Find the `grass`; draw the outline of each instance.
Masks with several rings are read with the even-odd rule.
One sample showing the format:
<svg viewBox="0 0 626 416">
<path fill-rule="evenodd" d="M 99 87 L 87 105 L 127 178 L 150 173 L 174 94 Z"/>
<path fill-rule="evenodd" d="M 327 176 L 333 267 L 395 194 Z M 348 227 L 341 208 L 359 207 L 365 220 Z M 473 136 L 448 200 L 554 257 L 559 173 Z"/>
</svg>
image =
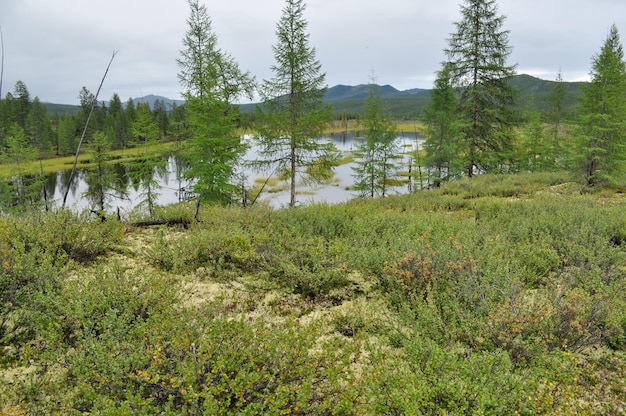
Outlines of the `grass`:
<svg viewBox="0 0 626 416">
<path fill-rule="evenodd" d="M 337 120 L 332 121 L 325 131 L 326 134 L 336 134 L 346 132 L 356 132 L 360 131 L 358 120 L 351 119 L 344 122 Z M 397 128 L 399 133 L 414 133 L 422 131 L 424 127 L 423 123 L 419 121 L 401 120 L 397 120 Z"/>
<path fill-rule="evenodd" d="M 148 154 L 165 154 L 175 148 L 179 144 L 175 142 L 164 142 L 150 145 L 146 148 L 146 146 L 140 146 L 130 149 L 113 150 L 109 154 L 110 158 L 116 163 L 125 163 L 145 156 L 147 151 Z M 48 174 L 71 169 L 74 163 L 75 155 L 55 158 L 32 161 L 23 163 L 21 167 L 22 171 L 26 173 L 41 173 Z M 16 172 L 16 165 L 13 163 L 4 163 L 0 165 L 0 178 L 8 178 Z M 85 149 L 78 157 L 77 167 L 91 167 L 90 159 L 91 155 Z"/>
</svg>

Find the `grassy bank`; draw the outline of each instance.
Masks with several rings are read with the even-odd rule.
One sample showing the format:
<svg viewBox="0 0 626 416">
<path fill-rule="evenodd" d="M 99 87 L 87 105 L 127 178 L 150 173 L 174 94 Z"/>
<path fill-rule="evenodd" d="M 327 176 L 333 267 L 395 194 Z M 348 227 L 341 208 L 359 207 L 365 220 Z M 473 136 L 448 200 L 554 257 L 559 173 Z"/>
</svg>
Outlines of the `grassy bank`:
<svg viewBox="0 0 626 416">
<path fill-rule="evenodd" d="M 109 153 L 110 159 L 116 163 L 124 163 L 132 161 L 145 156 L 147 154 L 166 154 L 176 149 L 181 144 L 178 142 L 165 141 L 161 143 L 156 143 L 146 146 L 138 146 L 134 148 L 114 150 Z M 75 156 L 60 157 L 30 161 L 25 163 L 21 163 L 20 169 L 23 174 L 37 174 L 42 173 L 47 174 L 67 170 L 71 170 L 75 160 Z M 13 163 L 0 163 L 0 178 L 9 178 L 18 171 L 17 164 Z M 93 167 L 90 161 L 91 156 L 87 147 L 78 156 L 77 166 L 83 168 Z"/>
<path fill-rule="evenodd" d="M 389 198 L 276 210 L 263 205 L 250 209 L 204 208 L 200 221 L 187 228 L 134 228 L 113 221 L 104 223 L 63 213 L 0 218 L 0 280 L 1 414 L 461 414 L 622 414 L 626 398 L 626 299 L 622 293 L 626 278 L 626 198 L 616 193 L 588 194 L 565 174 L 485 176 L 450 183 L 439 190 Z M 164 217 L 191 218 L 193 208 L 179 205 L 162 212 Z"/>
</svg>

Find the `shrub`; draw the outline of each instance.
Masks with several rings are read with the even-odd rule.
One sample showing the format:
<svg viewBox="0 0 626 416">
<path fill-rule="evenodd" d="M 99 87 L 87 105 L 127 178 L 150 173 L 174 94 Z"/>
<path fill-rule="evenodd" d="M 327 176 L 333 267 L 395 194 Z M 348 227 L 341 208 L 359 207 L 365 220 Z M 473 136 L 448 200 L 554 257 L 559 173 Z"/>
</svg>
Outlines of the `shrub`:
<svg viewBox="0 0 626 416">
<path fill-rule="evenodd" d="M 262 250 L 262 254 L 271 281 L 295 293 L 311 298 L 322 297 L 329 294 L 333 289 L 337 289 L 349 285 L 348 272 L 341 264 L 340 255 L 343 249 L 340 245 L 329 245 L 321 238 L 310 237 L 304 238 L 292 235 L 282 235 L 276 244 L 265 246 Z"/>
<path fill-rule="evenodd" d="M 29 321 L 35 300 L 40 293 L 53 293 L 58 288 L 61 278 L 70 266 L 69 261 L 85 262 L 93 260 L 111 248 L 122 237 L 122 226 L 117 223 L 105 223 L 87 220 L 85 215 L 76 215 L 68 211 L 63 210 L 56 213 L 32 211 L 23 214 L 19 217 L 10 216 L 0 221 L 0 346 L 16 342 L 20 339 L 30 338 L 34 335 L 33 323 Z"/>
</svg>

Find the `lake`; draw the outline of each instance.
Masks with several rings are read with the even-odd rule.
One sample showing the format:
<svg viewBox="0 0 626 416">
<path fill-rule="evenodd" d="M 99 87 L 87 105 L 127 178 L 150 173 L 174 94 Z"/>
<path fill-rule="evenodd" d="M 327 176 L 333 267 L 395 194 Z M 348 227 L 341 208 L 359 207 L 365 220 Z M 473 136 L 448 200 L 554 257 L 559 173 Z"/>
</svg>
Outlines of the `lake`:
<svg viewBox="0 0 626 416">
<path fill-rule="evenodd" d="M 354 182 L 353 162 L 335 167 L 332 182 L 327 184 L 309 186 L 297 184 L 297 204 L 306 204 L 318 202 L 335 203 L 344 202 L 355 197 L 355 192 L 350 189 Z M 169 156 L 164 167 L 155 171 L 155 178 L 161 188 L 156 191 L 158 195 L 156 203 L 162 206 L 183 201 L 186 195 L 185 190 L 190 190 L 193 184 L 183 178 L 184 166 L 181 166 L 181 160 L 175 156 Z M 133 180 L 129 167 L 119 163 L 114 165 L 114 170 L 119 182 L 124 189 L 124 195 L 119 194 L 108 198 L 108 208 L 115 211 L 118 207 L 123 214 L 135 209 L 142 198 L 144 188 L 141 182 Z M 86 168 L 79 168 L 71 184 L 66 203 L 67 207 L 77 210 L 90 209 L 91 203 L 83 194 L 89 189 L 86 180 L 88 172 Z M 51 195 L 57 206 L 60 206 L 68 183 L 70 171 L 60 171 L 47 177 L 46 184 L 47 194 Z M 278 208 L 288 205 L 290 197 L 287 182 L 279 182 L 270 188 L 270 192 L 263 192 L 258 199 Z M 347 154 L 357 149 L 359 141 L 351 131 L 347 133 L 330 135 L 321 140 L 331 141 L 339 151 Z M 414 134 L 406 133 L 397 137 L 397 143 L 403 153 L 411 151 L 421 144 L 423 138 Z M 248 168 L 242 168 L 243 175 L 247 188 L 252 187 L 256 180 L 270 176 L 272 172 L 254 171 Z M 244 156 L 244 162 L 257 159 L 257 148 L 251 146 Z M 410 191 L 408 185 L 390 187 L 389 194 L 402 194 Z M 405 154 L 398 163 L 408 164 L 411 157 Z M 245 141 L 251 137 L 244 137 Z"/>
</svg>

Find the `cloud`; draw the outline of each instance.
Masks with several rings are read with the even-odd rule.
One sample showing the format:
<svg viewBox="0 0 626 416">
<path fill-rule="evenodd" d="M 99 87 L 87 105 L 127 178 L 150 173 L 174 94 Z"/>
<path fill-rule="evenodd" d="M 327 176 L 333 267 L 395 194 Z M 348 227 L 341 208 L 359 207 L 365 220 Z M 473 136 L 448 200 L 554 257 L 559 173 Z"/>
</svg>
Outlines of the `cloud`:
<svg viewBox="0 0 626 416">
<path fill-rule="evenodd" d="M 1 0 L 0 5 L 0 24 L 4 36 L 5 62 L 2 96 L 12 89 L 17 80 L 25 82 L 32 96 L 38 96 L 43 101 L 78 104 L 78 94 L 83 85 L 95 93 L 112 52 L 118 51 L 100 96 L 104 101 L 117 92 L 122 100 L 149 94 L 157 94 L 175 98 L 180 96 L 176 62 L 187 26 L 189 8 L 186 0 L 118 0 L 96 1 L 64 0 Z M 435 75 L 445 57 L 442 52 L 459 16 L 459 0 L 441 0 L 434 4 L 426 0 L 388 0 L 384 2 L 369 0 L 309 0 L 305 12 L 310 38 L 329 85 L 367 83 L 373 71 L 378 83 L 392 85 L 400 89 L 431 88 Z M 566 80 L 586 79 L 593 55 L 598 52 L 612 23 L 626 30 L 626 3 L 622 0 L 499 0 L 499 12 L 507 16 L 503 28 L 510 31 L 511 64 L 518 63 L 518 71 L 553 80 L 560 68 Z M 221 48 L 233 56 L 243 70 L 249 70 L 259 81 L 272 76 L 270 68 L 274 61 L 272 46 L 276 42 L 275 29 L 285 4 L 284 0 L 239 0 L 230 2 L 205 2 Z"/>
</svg>

